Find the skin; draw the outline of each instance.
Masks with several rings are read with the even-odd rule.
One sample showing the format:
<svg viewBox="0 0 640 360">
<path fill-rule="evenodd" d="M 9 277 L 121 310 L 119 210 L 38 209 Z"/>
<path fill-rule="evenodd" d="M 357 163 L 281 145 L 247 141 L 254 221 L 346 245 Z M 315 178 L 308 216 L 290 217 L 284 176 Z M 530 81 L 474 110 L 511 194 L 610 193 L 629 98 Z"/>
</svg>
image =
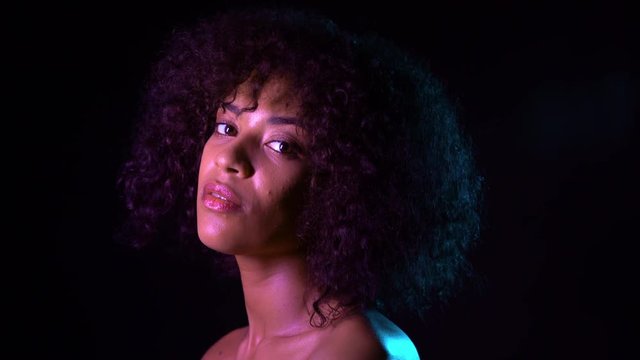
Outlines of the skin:
<svg viewBox="0 0 640 360">
<path fill-rule="evenodd" d="M 270 118 L 295 118 L 299 115 L 300 103 L 284 78 L 272 78 L 265 85 L 258 98 L 255 110 L 241 111 L 253 104 L 250 88 L 247 84 L 241 84 L 235 97 L 230 96 L 231 106 L 218 109 L 214 133 L 205 145 L 202 155 L 198 179 L 197 223 L 199 237 L 206 246 L 221 252 L 234 255 L 239 266 L 249 326 L 234 330 L 216 342 L 204 355 L 202 359 L 386 359 L 386 353 L 369 321 L 363 314 L 350 312 L 323 328 L 312 327 L 308 322 L 312 313 L 312 303 L 320 291 L 308 285 L 304 254 L 295 236 L 295 220 L 300 211 L 304 192 L 309 185 L 309 165 L 304 154 L 308 138 L 302 129 L 292 124 L 269 124 Z M 241 199 L 241 210 L 233 213 L 219 213 L 205 207 L 202 200 L 205 185 L 217 181 L 230 186 Z M 300 150 L 294 155 L 277 152 L 287 147 L 280 142 L 296 143 Z"/>
</svg>

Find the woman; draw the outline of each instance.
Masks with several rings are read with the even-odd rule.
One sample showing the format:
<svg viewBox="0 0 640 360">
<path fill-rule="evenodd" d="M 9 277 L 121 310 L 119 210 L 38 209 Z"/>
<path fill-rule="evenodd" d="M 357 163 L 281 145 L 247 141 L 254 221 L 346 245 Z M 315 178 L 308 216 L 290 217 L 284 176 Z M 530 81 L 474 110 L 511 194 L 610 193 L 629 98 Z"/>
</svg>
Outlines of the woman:
<svg viewBox="0 0 640 360">
<path fill-rule="evenodd" d="M 427 308 L 447 298 L 468 268 L 464 254 L 479 232 L 477 208 L 480 179 L 475 173 L 469 148 L 456 123 L 454 114 L 436 80 L 416 62 L 384 40 L 345 33 L 323 17 L 294 11 L 241 11 L 216 15 L 188 29 L 176 32 L 152 73 L 131 158 L 123 168 L 121 178 L 135 244 L 141 246 L 173 233 L 188 242 L 197 236 L 220 268 L 240 274 L 249 324 L 215 341 L 202 359 L 418 359 L 418 353 L 407 335 L 380 312 L 410 311 L 422 316 Z"/>
</svg>

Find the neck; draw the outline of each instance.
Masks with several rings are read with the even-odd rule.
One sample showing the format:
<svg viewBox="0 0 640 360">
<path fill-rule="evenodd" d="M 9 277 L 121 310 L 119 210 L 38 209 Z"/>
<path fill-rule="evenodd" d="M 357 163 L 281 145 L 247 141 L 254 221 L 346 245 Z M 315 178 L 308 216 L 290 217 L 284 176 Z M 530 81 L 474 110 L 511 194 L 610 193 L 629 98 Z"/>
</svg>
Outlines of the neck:
<svg viewBox="0 0 640 360">
<path fill-rule="evenodd" d="M 307 292 L 307 271 L 303 255 L 298 253 L 274 258 L 254 257 L 237 255 L 236 259 L 239 267 L 244 295 L 245 305 L 249 324 L 248 341 L 254 344 L 259 343 L 264 337 L 283 336 L 292 336 L 312 329 L 309 320 L 312 310 L 311 304 L 315 298 L 316 294 Z"/>
</svg>

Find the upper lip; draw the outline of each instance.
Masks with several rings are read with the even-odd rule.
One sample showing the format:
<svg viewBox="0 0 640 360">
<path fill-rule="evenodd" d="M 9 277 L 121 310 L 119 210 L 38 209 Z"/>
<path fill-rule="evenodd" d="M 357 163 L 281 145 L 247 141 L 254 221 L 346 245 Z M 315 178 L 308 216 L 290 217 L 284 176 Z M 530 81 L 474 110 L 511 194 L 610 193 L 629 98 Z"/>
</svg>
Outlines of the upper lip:
<svg viewBox="0 0 640 360">
<path fill-rule="evenodd" d="M 207 183 L 204 188 L 204 194 L 214 194 L 222 198 L 226 201 L 233 203 L 239 206 L 241 205 L 241 201 L 232 188 L 227 185 L 217 182 L 215 183 Z"/>
</svg>

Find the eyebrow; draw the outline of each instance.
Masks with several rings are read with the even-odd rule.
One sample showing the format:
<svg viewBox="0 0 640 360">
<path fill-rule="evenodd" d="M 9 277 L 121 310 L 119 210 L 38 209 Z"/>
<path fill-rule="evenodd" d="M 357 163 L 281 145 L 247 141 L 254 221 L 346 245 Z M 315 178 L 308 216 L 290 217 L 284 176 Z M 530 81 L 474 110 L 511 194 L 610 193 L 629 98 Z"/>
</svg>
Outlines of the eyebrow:
<svg viewBox="0 0 640 360">
<path fill-rule="evenodd" d="M 300 120 L 299 118 L 291 117 L 283 117 L 277 116 L 275 117 L 270 117 L 267 121 L 268 124 L 277 125 L 295 125 L 300 126 Z"/>
<path fill-rule="evenodd" d="M 267 119 L 267 123 L 273 125 L 296 125 L 300 126 L 301 122 L 299 118 L 293 117 L 278 116 L 274 116 Z M 237 106 L 229 103 L 227 104 L 222 104 L 223 109 L 229 111 L 238 116 L 244 111 L 253 110 L 253 108 L 240 108 Z"/>
</svg>

